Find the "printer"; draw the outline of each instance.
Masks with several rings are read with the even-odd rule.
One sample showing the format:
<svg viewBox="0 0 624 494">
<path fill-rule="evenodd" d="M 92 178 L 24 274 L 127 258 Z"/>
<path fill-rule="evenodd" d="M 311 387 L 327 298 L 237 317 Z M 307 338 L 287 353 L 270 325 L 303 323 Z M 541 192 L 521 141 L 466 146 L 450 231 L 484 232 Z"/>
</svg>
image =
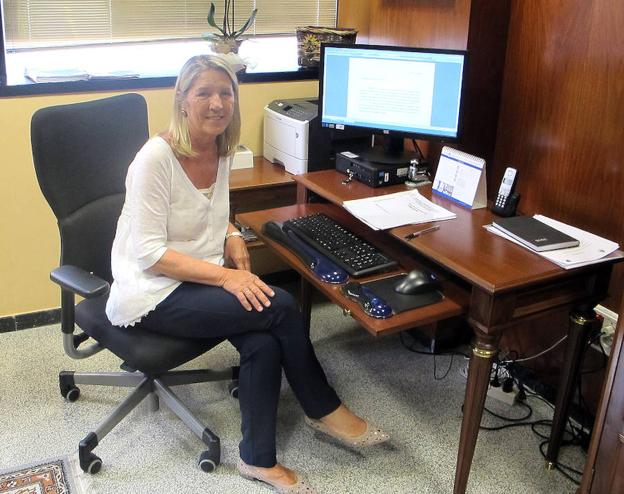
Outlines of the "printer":
<svg viewBox="0 0 624 494">
<path fill-rule="evenodd" d="M 264 108 L 264 132 L 263 155 L 268 161 L 284 166 L 285 170 L 292 174 L 298 174 L 325 169 L 335 168 L 335 156 L 337 152 L 345 150 L 354 144 L 366 145 L 370 138 L 370 134 L 360 131 L 339 133 L 332 129 L 322 128 L 318 117 L 318 99 L 311 98 L 283 99 L 274 100 Z"/>
</svg>

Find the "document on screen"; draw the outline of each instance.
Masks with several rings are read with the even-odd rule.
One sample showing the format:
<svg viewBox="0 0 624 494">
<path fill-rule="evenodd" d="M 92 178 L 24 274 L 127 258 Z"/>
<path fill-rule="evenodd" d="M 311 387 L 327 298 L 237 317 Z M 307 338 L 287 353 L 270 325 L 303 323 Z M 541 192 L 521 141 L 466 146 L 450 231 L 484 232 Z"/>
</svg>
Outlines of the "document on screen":
<svg viewBox="0 0 624 494">
<path fill-rule="evenodd" d="M 431 119 L 434 87 L 435 65 L 431 63 L 413 62 L 407 67 L 403 61 L 387 60 L 353 59 L 349 66 L 349 86 L 347 106 L 347 118 L 354 121 L 365 122 L 375 122 L 389 128 L 418 127 L 426 127 L 430 125 Z M 418 81 L 417 85 L 412 81 Z"/>
</svg>

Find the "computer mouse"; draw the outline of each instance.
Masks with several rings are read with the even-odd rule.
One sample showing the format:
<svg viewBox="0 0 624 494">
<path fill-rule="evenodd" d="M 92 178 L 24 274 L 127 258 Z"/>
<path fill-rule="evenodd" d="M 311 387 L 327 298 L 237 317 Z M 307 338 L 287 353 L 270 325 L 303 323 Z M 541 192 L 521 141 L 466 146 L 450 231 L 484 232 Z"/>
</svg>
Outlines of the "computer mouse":
<svg viewBox="0 0 624 494">
<path fill-rule="evenodd" d="M 424 269 L 414 269 L 395 285 L 394 290 L 398 293 L 406 295 L 412 295 L 421 294 L 433 291 L 439 288 L 439 282 L 436 276 L 432 273 Z"/>
</svg>

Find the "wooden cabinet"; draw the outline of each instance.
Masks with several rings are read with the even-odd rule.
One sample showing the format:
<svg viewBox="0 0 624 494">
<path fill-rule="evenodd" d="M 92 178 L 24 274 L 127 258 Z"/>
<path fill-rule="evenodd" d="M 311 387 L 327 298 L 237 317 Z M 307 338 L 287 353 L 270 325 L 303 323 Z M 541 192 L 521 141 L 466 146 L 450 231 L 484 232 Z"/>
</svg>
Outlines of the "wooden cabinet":
<svg viewBox="0 0 624 494">
<path fill-rule="evenodd" d="M 260 210 L 294 204 L 296 200 L 296 185 L 290 174 L 285 172 L 283 168 L 272 164 L 261 157 L 254 157 L 254 168 L 233 170 L 230 175 L 230 206 L 232 222 L 237 214 L 251 211 Z M 252 269 L 256 274 L 262 275 L 290 269 L 272 253 L 263 243 L 258 241 L 248 244 L 252 265 Z"/>
<path fill-rule="evenodd" d="M 620 317 L 611 354 L 603 392 L 591 441 L 580 490 L 580 494 L 619 494 L 624 493 L 624 342 L 624 299 L 620 311 Z"/>
<path fill-rule="evenodd" d="M 283 167 L 272 164 L 262 157 L 254 157 L 254 168 L 232 170 L 230 176 L 230 207 L 232 216 L 244 212 L 270 208 L 293 204 L 296 202 L 296 185 L 291 175 L 285 171 Z"/>
</svg>

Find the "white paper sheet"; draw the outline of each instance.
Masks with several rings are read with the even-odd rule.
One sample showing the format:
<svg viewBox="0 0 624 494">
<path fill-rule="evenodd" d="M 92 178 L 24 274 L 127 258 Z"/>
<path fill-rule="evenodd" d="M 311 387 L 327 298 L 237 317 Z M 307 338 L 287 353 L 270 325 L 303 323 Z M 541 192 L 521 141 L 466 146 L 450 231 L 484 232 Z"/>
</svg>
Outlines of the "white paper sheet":
<svg viewBox="0 0 624 494">
<path fill-rule="evenodd" d="M 455 214 L 433 203 L 420 194 L 416 189 L 382 196 L 349 201 L 345 201 L 343 205 L 348 211 L 373 229 L 380 230 L 392 228 L 408 224 L 415 224 L 456 218 Z"/>
</svg>

